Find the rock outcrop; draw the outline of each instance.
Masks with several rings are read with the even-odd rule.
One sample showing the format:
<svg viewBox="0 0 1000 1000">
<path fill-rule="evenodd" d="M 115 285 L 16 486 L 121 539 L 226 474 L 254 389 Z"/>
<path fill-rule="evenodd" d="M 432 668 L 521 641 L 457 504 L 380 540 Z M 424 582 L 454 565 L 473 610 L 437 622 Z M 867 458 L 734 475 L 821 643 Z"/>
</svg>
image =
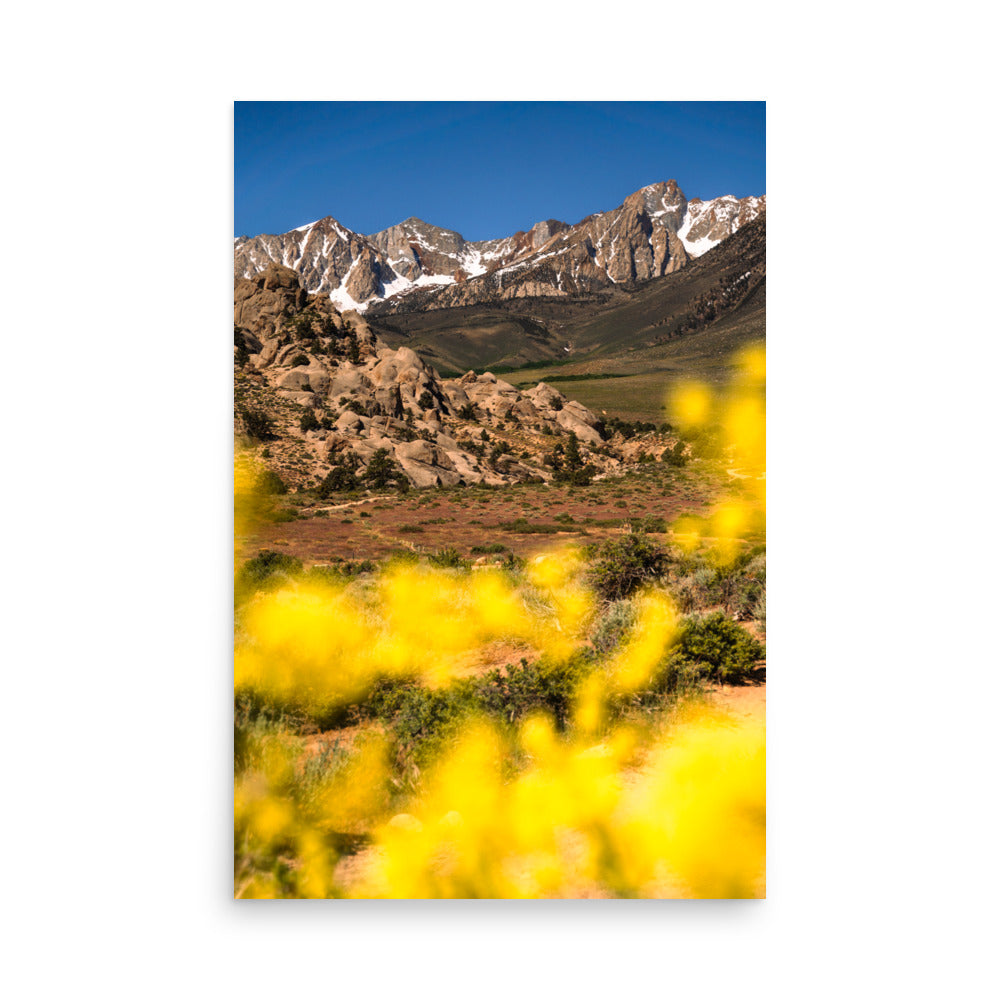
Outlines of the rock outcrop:
<svg viewBox="0 0 1000 1000">
<path fill-rule="evenodd" d="M 525 392 L 489 373 L 445 380 L 412 349 L 386 347 L 357 312 L 337 313 L 327 297 L 306 295 L 292 270 L 274 265 L 250 279 L 236 279 L 234 316 L 237 330 L 237 404 L 242 413 L 249 398 L 267 402 L 268 416 L 277 423 L 278 439 L 271 448 L 279 473 L 293 482 L 315 482 L 350 453 L 364 466 L 379 449 L 385 450 L 410 483 L 416 487 L 481 483 L 498 484 L 553 476 L 546 460 L 558 439 L 574 433 L 581 445 L 589 447 L 588 461 L 601 472 L 617 468 L 620 462 L 604 445 L 602 423 L 590 410 L 543 383 Z"/>
</svg>

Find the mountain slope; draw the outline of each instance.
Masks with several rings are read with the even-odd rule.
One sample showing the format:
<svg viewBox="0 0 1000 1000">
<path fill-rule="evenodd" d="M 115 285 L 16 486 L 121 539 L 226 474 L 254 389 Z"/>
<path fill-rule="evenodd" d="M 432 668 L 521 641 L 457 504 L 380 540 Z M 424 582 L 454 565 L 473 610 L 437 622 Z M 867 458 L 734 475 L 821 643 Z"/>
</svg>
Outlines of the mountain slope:
<svg viewBox="0 0 1000 1000">
<path fill-rule="evenodd" d="M 443 371 L 493 368 L 508 370 L 535 364 L 555 365 L 569 373 L 592 373 L 607 367 L 602 358 L 659 356 L 663 344 L 703 333 L 741 308 L 747 340 L 764 336 L 763 286 L 766 280 L 766 213 L 740 228 L 736 233 L 678 271 L 641 283 L 613 286 L 587 295 L 516 299 L 480 305 L 386 314 L 372 309 L 367 318 L 389 345 L 410 347 Z"/>
<path fill-rule="evenodd" d="M 689 202 L 674 180 L 650 185 L 631 194 L 616 210 L 596 213 L 572 226 L 551 218 L 502 239 L 468 242 L 458 233 L 413 218 L 368 237 L 352 232 L 330 216 L 283 234 L 236 238 L 234 242 L 234 273 L 245 279 L 276 263 L 296 270 L 309 293 L 328 295 L 338 308 L 385 313 L 401 310 L 446 308 L 539 297 L 565 298 L 648 280 L 679 270 L 765 211 L 765 197 L 737 199 L 731 196 Z"/>
</svg>

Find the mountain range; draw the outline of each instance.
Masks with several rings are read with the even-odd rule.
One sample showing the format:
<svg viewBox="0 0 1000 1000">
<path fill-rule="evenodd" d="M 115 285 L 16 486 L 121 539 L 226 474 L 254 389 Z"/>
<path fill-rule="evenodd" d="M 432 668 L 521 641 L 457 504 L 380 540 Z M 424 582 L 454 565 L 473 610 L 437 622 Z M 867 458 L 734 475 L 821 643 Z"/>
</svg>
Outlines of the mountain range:
<svg viewBox="0 0 1000 1000">
<path fill-rule="evenodd" d="M 460 234 L 411 219 L 376 234 L 359 236 L 329 217 L 282 235 L 236 239 L 234 304 L 237 425 L 243 435 L 267 443 L 268 461 L 286 485 L 308 486 L 331 477 L 354 483 L 354 470 L 387 455 L 408 483 L 416 487 L 551 479 L 550 450 L 573 433 L 591 470 L 609 474 L 636 460 L 637 449 L 656 455 L 677 442 L 662 435 L 640 442 L 607 430 L 606 419 L 664 421 L 664 391 L 679 378 L 694 377 L 712 382 L 724 379 L 737 349 L 766 337 L 766 215 L 764 198 L 688 200 L 673 181 L 640 189 L 613 211 L 592 215 L 572 226 L 551 218 L 504 239 L 467 243 Z M 562 395 L 553 383 L 565 384 L 572 396 Z"/>
<path fill-rule="evenodd" d="M 570 299 L 616 286 L 632 287 L 681 269 L 766 212 L 766 198 L 724 195 L 710 200 L 688 199 L 674 180 L 651 184 L 629 195 L 616 209 L 592 214 L 573 225 L 554 219 L 539 221 L 528 230 L 492 240 L 466 241 L 459 233 L 412 218 L 370 236 L 356 233 L 329 216 L 282 234 L 237 237 L 234 242 L 234 269 L 236 278 L 249 278 L 276 263 L 296 271 L 306 292 L 327 295 L 338 310 L 384 314 L 504 303 L 517 299 Z"/>
</svg>

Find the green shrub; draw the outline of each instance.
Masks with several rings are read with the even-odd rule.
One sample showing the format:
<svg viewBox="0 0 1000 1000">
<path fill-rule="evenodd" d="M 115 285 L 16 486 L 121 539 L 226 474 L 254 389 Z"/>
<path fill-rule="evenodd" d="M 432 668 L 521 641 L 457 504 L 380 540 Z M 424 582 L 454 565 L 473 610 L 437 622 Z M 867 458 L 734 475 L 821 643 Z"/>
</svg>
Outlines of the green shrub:
<svg viewBox="0 0 1000 1000">
<path fill-rule="evenodd" d="M 475 555 L 492 554 L 497 554 L 507 552 L 508 547 L 500 543 L 488 543 L 490 544 L 472 546 L 470 553 Z"/>
<path fill-rule="evenodd" d="M 512 452 L 512 448 L 510 444 L 504 440 L 494 445 L 490 452 L 489 459 L 489 463 L 493 466 L 495 466 L 499 458 Z"/>
<path fill-rule="evenodd" d="M 275 438 L 273 422 L 265 411 L 246 408 L 239 410 L 245 433 L 250 437 L 262 441 L 270 440 Z"/>
<path fill-rule="evenodd" d="M 473 682 L 476 701 L 485 712 L 509 723 L 517 723 L 530 713 L 541 710 L 550 714 L 560 730 L 565 729 L 570 720 L 577 688 L 592 668 L 592 661 L 582 653 L 563 661 L 549 661 L 543 658 L 531 664 L 524 658 L 517 667 L 509 665 L 503 670 L 495 669 Z"/>
<path fill-rule="evenodd" d="M 319 421 L 316 417 L 313 411 L 310 409 L 304 413 L 300 419 L 299 425 L 301 431 L 306 432 L 320 429 L 321 425 Z"/>
<path fill-rule="evenodd" d="M 357 561 L 346 561 L 341 563 L 338 567 L 338 571 L 345 577 L 356 577 L 364 574 L 376 572 L 377 567 L 375 562 L 371 560 L 366 559 Z"/>
<path fill-rule="evenodd" d="M 261 550 L 258 555 L 243 563 L 236 575 L 234 585 L 234 596 L 237 604 L 243 603 L 256 592 L 302 571 L 302 564 L 300 560 L 285 553 L 279 553 L 272 550 Z"/>
<path fill-rule="evenodd" d="M 298 354 L 292 359 L 291 363 L 292 367 L 307 366 L 309 365 L 309 358 L 304 354 Z"/>
<path fill-rule="evenodd" d="M 652 515 L 641 518 L 634 518 L 629 520 L 629 527 L 634 532 L 657 533 L 665 533 L 667 530 L 667 523 L 663 517 Z"/>
<path fill-rule="evenodd" d="M 497 526 L 502 530 L 515 533 L 528 534 L 552 534 L 557 533 L 563 528 L 559 525 L 541 523 L 537 524 L 528 521 L 524 518 L 519 518 L 514 521 L 508 522 L 502 522 Z"/>
<path fill-rule="evenodd" d="M 403 775 L 414 782 L 424 764 L 438 751 L 445 740 L 457 732 L 461 724 L 476 707 L 470 682 L 456 682 L 444 688 L 431 691 L 414 682 L 396 679 L 384 679 L 375 683 L 361 707 L 362 715 L 376 718 L 391 727 L 396 746 L 396 764 Z"/>
<path fill-rule="evenodd" d="M 591 637 L 591 641 L 598 655 L 605 656 L 615 651 L 637 622 L 637 611 L 634 604 L 626 599 L 613 602 L 600 618 Z"/>
<path fill-rule="evenodd" d="M 765 655 L 765 648 L 744 629 L 719 611 L 708 616 L 687 618 L 682 624 L 673 653 L 676 664 L 694 666 L 699 674 L 711 680 L 731 683 L 746 680 L 753 670 L 755 663 Z"/>
<path fill-rule="evenodd" d="M 687 463 L 687 457 L 685 453 L 686 446 L 681 440 L 675 443 L 672 449 L 667 449 L 662 455 L 662 461 L 673 467 L 684 467 Z"/>
<path fill-rule="evenodd" d="M 466 562 L 456 548 L 452 547 L 446 547 L 428 556 L 428 561 L 433 565 L 444 568 L 461 568 L 467 566 Z"/>
<path fill-rule="evenodd" d="M 580 682 L 593 668 L 592 659 L 582 653 L 564 661 L 552 662 L 543 659 L 531 664 L 523 658 L 519 665 L 493 670 L 479 678 L 458 680 L 441 689 L 429 690 L 412 681 L 385 678 L 374 684 L 361 706 L 361 714 L 379 719 L 391 726 L 403 755 L 421 760 L 457 729 L 457 724 L 474 713 L 488 716 L 508 724 L 516 724 L 532 712 L 544 711 L 550 715 L 559 729 L 565 729 L 571 718 L 575 695 Z"/>
<path fill-rule="evenodd" d="M 602 544 L 597 551 L 597 558 L 590 570 L 590 583 L 603 599 L 613 601 L 628 597 L 642 585 L 663 573 L 667 560 L 667 553 L 643 532 L 632 532 L 618 539 L 612 539 Z"/>
<path fill-rule="evenodd" d="M 717 602 L 722 604 L 727 612 L 744 621 L 753 619 L 753 609 L 766 587 L 766 557 L 758 548 L 742 553 L 730 562 L 716 565 L 713 589 Z"/>
<path fill-rule="evenodd" d="M 723 456 L 722 428 L 717 425 L 697 429 L 687 433 L 687 437 L 691 444 L 690 455 L 695 458 L 717 459 Z"/>
<path fill-rule="evenodd" d="M 258 475 L 256 483 L 257 489 L 264 495 L 286 495 L 288 492 L 288 487 L 277 473 L 267 467 Z"/>
<path fill-rule="evenodd" d="M 698 609 L 713 603 L 718 603 L 716 590 L 714 586 L 717 578 L 716 571 L 709 567 L 701 567 L 692 572 L 680 577 L 670 587 L 671 592 L 680 610 L 685 613 Z"/>
</svg>

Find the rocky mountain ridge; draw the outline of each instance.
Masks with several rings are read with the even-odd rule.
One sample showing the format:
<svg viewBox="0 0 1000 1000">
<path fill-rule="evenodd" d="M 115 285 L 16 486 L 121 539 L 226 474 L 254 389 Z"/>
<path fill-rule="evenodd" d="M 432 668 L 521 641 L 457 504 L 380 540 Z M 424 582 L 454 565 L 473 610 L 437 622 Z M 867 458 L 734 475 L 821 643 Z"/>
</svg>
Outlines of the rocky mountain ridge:
<svg viewBox="0 0 1000 1000">
<path fill-rule="evenodd" d="M 602 422 L 594 413 L 544 383 L 524 392 L 489 373 L 445 380 L 410 348 L 389 349 L 358 312 L 338 313 L 327 296 L 307 294 L 296 271 L 275 263 L 260 273 L 234 280 L 235 400 L 238 432 L 267 444 L 270 463 L 286 483 L 312 486 L 336 469 L 370 468 L 378 452 L 410 485 L 422 486 L 549 480 L 561 470 L 558 455 L 571 454 L 569 441 L 593 474 L 619 469 L 626 456 L 611 445 Z"/>
<path fill-rule="evenodd" d="M 238 278 L 249 278 L 276 263 L 296 271 L 309 293 L 326 295 L 339 310 L 386 312 L 471 305 L 529 297 L 570 297 L 618 284 L 630 284 L 669 274 L 707 251 L 766 210 L 766 197 L 698 199 L 688 200 L 674 180 L 649 185 L 629 195 L 617 209 L 596 213 L 572 225 L 551 218 L 505 238 L 468 242 L 458 233 L 411 218 L 368 237 L 353 232 L 330 216 L 283 234 L 236 238 L 234 245 L 234 272 Z"/>
</svg>

